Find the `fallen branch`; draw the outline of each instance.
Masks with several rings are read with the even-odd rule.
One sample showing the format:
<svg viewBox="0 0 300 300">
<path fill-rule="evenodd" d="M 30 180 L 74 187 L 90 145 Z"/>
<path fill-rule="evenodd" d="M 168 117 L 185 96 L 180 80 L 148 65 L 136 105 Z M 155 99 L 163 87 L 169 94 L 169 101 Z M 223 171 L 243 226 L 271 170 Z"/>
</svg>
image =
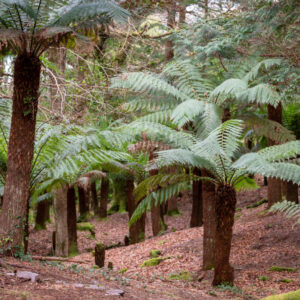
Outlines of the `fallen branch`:
<svg viewBox="0 0 300 300">
<path fill-rule="evenodd" d="M 51 257 L 53 256 L 49 257 L 37 256 L 32 256 L 33 261 L 34 260 L 45 261 L 52 261 L 69 262 L 81 264 L 87 263 L 90 261 L 81 261 L 67 258 L 57 257 Z"/>
</svg>

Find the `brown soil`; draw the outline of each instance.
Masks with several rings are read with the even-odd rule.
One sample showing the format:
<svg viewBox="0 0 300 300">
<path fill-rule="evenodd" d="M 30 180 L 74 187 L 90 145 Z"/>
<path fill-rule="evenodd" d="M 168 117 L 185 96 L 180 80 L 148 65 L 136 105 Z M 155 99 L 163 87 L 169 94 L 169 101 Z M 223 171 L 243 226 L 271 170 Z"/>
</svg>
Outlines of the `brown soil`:
<svg viewBox="0 0 300 300">
<path fill-rule="evenodd" d="M 298 289 L 300 285 L 300 226 L 293 226 L 293 221 L 288 220 L 280 214 L 267 214 L 265 204 L 257 208 L 251 209 L 246 209 L 247 205 L 252 204 L 266 196 L 266 187 L 262 188 L 256 191 L 239 193 L 237 207 L 241 209 L 236 212 L 231 260 L 233 266 L 235 270 L 235 287 L 211 288 L 213 271 L 201 272 L 202 258 L 202 246 L 203 228 L 188 228 L 191 209 L 191 197 L 187 194 L 178 200 L 179 208 L 182 214 L 175 217 L 165 217 L 169 228 L 163 235 L 152 238 L 151 233 L 150 215 L 147 216 L 146 241 L 135 245 L 113 248 L 106 251 L 106 263 L 113 262 L 113 272 L 106 268 L 93 270 L 94 259 L 91 253 L 97 241 L 110 245 L 124 242 L 124 235 L 128 235 L 128 218 L 127 213 L 110 215 L 107 220 L 90 220 L 96 226 L 96 239 L 91 239 L 89 232 L 79 232 L 79 250 L 81 254 L 73 258 L 86 263 L 79 264 L 65 263 L 24 262 L 10 258 L 8 262 L 20 265 L 27 270 L 41 274 L 41 283 L 32 283 L 10 276 L 6 276 L 0 273 L 0 299 L 117 299 L 122 297 L 114 296 L 105 296 L 107 290 L 112 288 L 125 290 L 122 299 L 220 299 L 260 299 L 265 296 L 273 294 L 286 292 Z M 37 231 L 31 230 L 29 247 L 31 255 L 49 255 L 51 250 L 51 232 L 54 226 L 50 223 L 47 230 Z M 149 259 L 149 254 L 151 249 L 158 249 L 162 252 L 161 256 L 167 258 L 156 266 L 140 268 L 142 262 Z M 176 280 L 168 278 L 171 274 L 178 274 L 183 271 L 187 271 L 191 276 L 191 280 Z M 296 268 L 296 273 L 268 271 L 271 266 L 291 267 Z M 89 284 L 101 285 L 104 290 L 87 289 Z M 85 287 L 74 287 L 74 284 L 85 284 Z M 283 279 L 291 279 L 290 283 L 282 282 Z M 119 272 L 124 269 L 128 269 L 123 274 Z M 264 282 L 261 276 L 268 277 Z M 201 276 L 201 281 L 196 280 Z"/>
</svg>

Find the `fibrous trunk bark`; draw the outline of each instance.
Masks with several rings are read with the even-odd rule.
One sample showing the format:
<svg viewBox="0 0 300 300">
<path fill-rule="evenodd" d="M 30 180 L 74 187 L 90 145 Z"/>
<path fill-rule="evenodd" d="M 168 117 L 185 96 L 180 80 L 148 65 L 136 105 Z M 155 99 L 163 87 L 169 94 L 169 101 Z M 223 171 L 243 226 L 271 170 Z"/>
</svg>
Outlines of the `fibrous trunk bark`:
<svg viewBox="0 0 300 300">
<path fill-rule="evenodd" d="M 18 55 L 14 62 L 14 79 L 13 102 L 11 124 L 10 135 L 8 148 L 7 171 L 4 192 L 2 212 L 0 218 L 0 225 L 1 235 L 9 238 L 9 242 L 6 242 L 3 248 L 11 249 L 6 254 L 12 254 L 16 251 L 19 251 L 22 247 L 26 214 L 26 207 L 29 196 L 31 166 L 31 162 L 33 157 L 35 132 L 36 117 L 38 105 L 41 65 L 40 61 L 37 57 L 24 53 Z"/>
<path fill-rule="evenodd" d="M 37 230 L 46 229 L 46 223 L 49 221 L 50 217 L 50 200 L 43 200 L 45 201 L 38 202 L 37 205 L 36 212 L 35 225 L 35 229 Z"/>
<path fill-rule="evenodd" d="M 216 220 L 215 203 L 216 199 L 215 198 L 216 194 L 215 190 L 215 186 L 212 182 L 208 181 L 204 181 L 202 184 L 203 211 L 203 226 L 204 230 L 203 241 L 203 270 L 208 270 L 214 268 L 215 241 L 216 227 Z M 201 171 L 203 177 L 213 177 L 207 170 L 203 169 Z"/>
<path fill-rule="evenodd" d="M 222 284 L 232 285 L 234 280 L 234 271 L 232 267 L 229 262 L 233 229 L 235 209 L 236 203 L 236 193 L 233 187 L 228 185 L 222 185 L 217 187 L 216 192 L 216 208 L 215 210 L 217 223 L 216 221 L 215 260 L 214 264 L 215 269 L 213 283 L 214 286 Z"/>
<path fill-rule="evenodd" d="M 86 221 L 88 216 L 89 208 L 89 194 L 87 189 L 83 187 L 79 186 L 78 187 L 79 207 L 80 217 L 80 221 Z"/>
<path fill-rule="evenodd" d="M 299 203 L 299 199 L 298 190 L 299 186 L 290 181 L 288 181 L 286 185 L 287 186 L 286 195 L 286 200 L 289 201 L 297 203 Z"/>
<path fill-rule="evenodd" d="M 190 223 L 190 228 L 195 227 L 202 226 L 203 224 L 203 208 L 202 187 L 202 181 L 200 180 L 194 180 L 192 184 L 192 211 Z M 201 176 L 201 170 L 197 168 L 196 167 L 193 171 L 194 175 L 199 176 Z"/>
<path fill-rule="evenodd" d="M 68 253 L 69 255 L 73 255 L 78 253 L 77 238 L 77 228 L 76 207 L 76 198 L 75 189 L 72 185 L 68 188 L 67 195 L 67 217 L 68 237 Z"/>
<path fill-rule="evenodd" d="M 269 177 L 268 180 L 268 207 L 270 207 L 277 202 L 278 202 L 282 201 L 281 180 L 273 177 Z M 281 124 L 282 122 L 282 107 L 281 102 L 276 108 L 270 105 L 268 105 L 268 119 L 274 121 L 275 121 Z M 276 142 L 270 139 L 268 139 L 268 145 L 271 146 L 276 145 Z"/>
<path fill-rule="evenodd" d="M 91 184 L 91 193 L 92 195 L 94 216 L 98 216 L 99 214 L 99 203 L 97 193 L 96 185 L 96 181 L 93 181 Z"/>
<path fill-rule="evenodd" d="M 107 216 L 107 206 L 108 202 L 109 186 L 109 180 L 105 178 L 102 178 L 101 181 L 100 199 L 100 209 L 99 214 L 100 218 L 106 218 Z"/>
<path fill-rule="evenodd" d="M 145 214 L 143 214 L 143 216 L 133 224 L 129 227 L 129 243 L 132 244 L 140 242 L 144 240 L 145 238 Z M 134 189 L 134 181 L 133 179 L 129 179 L 128 181 L 127 179 L 126 189 L 128 200 L 128 212 L 129 220 L 130 220 L 136 208 L 135 198 L 133 193 Z"/>
<path fill-rule="evenodd" d="M 68 256 L 69 252 L 68 226 L 68 216 L 67 197 L 68 187 L 64 186 L 53 192 L 54 196 L 54 201 L 53 205 L 55 218 L 55 256 L 59 256 L 64 257 Z"/>
</svg>

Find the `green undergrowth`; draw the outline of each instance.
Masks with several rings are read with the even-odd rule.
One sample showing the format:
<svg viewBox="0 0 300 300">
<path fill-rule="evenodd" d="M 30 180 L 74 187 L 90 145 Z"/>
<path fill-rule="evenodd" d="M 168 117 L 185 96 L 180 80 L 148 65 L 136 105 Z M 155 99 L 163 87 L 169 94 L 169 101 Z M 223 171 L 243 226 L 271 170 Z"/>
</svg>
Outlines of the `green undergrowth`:
<svg viewBox="0 0 300 300">
<path fill-rule="evenodd" d="M 273 267 L 269 268 L 269 271 L 280 272 L 284 272 L 284 271 L 288 272 L 292 272 L 292 273 L 296 272 L 296 269 L 294 268 L 288 267 L 272 266 Z"/>
<path fill-rule="evenodd" d="M 178 273 L 174 273 L 169 275 L 168 278 L 170 280 L 177 280 L 188 281 L 192 281 L 193 279 L 191 275 L 188 271 L 181 271 Z"/>
<path fill-rule="evenodd" d="M 263 204 L 268 202 L 269 201 L 265 198 L 262 199 L 253 204 L 246 207 L 248 209 L 255 208 L 261 206 Z"/>
<path fill-rule="evenodd" d="M 300 288 L 299 290 L 287 293 L 275 295 L 269 296 L 265 298 L 261 299 L 262 300 L 300 300 Z"/>
</svg>

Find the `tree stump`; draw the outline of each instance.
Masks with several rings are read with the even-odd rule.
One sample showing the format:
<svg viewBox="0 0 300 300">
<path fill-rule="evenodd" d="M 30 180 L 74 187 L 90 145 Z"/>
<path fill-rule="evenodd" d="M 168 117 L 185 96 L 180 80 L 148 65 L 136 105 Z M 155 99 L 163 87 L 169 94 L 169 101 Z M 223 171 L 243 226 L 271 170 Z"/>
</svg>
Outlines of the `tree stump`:
<svg viewBox="0 0 300 300">
<path fill-rule="evenodd" d="M 101 268 L 104 267 L 105 255 L 105 245 L 100 242 L 101 243 L 97 243 L 95 247 L 95 264 Z"/>
</svg>

